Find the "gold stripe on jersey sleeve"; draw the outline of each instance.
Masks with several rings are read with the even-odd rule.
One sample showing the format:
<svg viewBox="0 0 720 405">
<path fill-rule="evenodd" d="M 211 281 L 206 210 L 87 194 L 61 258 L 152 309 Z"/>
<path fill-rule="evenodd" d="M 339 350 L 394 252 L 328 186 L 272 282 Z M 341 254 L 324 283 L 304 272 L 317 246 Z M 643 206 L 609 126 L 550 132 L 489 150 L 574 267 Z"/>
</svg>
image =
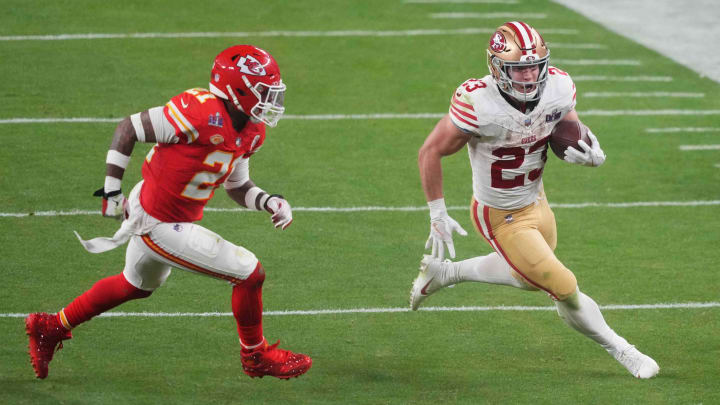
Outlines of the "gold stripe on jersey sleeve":
<svg viewBox="0 0 720 405">
<path fill-rule="evenodd" d="M 178 126 L 181 127 L 186 135 L 189 139 L 189 143 L 193 142 L 197 139 L 199 135 L 197 131 L 190 123 L 180 112 L 177 108 L 172 101 L 167 103 L 168 109 L 171 116 Z"/>
</svg>

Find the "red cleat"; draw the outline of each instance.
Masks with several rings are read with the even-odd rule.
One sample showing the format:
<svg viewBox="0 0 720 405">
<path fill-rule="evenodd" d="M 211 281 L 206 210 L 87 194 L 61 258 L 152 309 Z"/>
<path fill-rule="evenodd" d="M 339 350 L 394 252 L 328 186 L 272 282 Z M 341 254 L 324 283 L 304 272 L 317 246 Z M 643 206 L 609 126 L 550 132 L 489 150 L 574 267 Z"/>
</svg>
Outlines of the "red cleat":
<svg viewBox="0 0 720 405">
<path fill-rule="evenodd" d="M 279 341 L 269 347 L 265 341 L 260 347 L 250 350 L 242 349 L 241 354 L 241 362 L 245 373 L 251 377 L 261 377 L 268 375 L 283 379 L 288 379 L 292 377 L 297 377 L 308 371 L 312 364 L 312 359 L 308 356 L 277 348 Z"/>
<path fill-rule="evenodd" d="M 25 320 L 26 332 L 29 337 L 29 351 L 31 362 L 37 378 L 43 379 L 47 377 L 49 364 L 57 350 L 60 350 L 63 346 L 61 341 L 73 338 L 71 332 L 63 327 L 57 319 L 56 315 L 44 313 L 31 313 Z"/>
</svg>

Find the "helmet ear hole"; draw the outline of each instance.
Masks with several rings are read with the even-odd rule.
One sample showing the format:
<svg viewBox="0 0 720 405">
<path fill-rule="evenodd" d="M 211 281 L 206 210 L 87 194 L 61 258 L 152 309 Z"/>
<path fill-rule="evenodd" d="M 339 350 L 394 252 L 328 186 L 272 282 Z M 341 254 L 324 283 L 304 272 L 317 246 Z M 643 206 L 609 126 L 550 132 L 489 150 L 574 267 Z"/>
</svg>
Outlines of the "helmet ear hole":
<svg viewBox="0 0 720 405">
<path fill-rule="evenodd" d="M 246 94 L 243 90 L 239 88 L 235 88 L 236 92 L 242 97 L 246 96 Z"/>
</svg>

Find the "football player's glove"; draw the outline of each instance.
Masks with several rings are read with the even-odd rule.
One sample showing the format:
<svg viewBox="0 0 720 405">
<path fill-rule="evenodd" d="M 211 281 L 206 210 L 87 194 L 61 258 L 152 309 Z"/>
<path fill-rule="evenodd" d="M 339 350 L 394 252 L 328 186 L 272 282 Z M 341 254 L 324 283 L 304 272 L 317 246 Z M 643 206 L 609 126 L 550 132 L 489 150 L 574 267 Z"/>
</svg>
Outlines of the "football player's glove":
<svg viewBox="0 0 720 405">
<path fill-rule="evenodd" d="M 102 216 L 119 219 L 125 216 L 125 211 L 127 200 L 120 190 L 111 191 L 106 193 L 103 188 L 102 188 L 94 192 L 93 196 L 102 197 Z"/>
<path fill-rule="evenodd" d="M 431 206 L 430 213 L 431 220 L 430 227 L 430 233 L 424 249 L 432 248 L 432 256 L 438 258 L 442 261 L 445 256 L 445 245 L 447 246 L 448 252 L 451 258 L 455 258 L 455 252 L 452 235 L 453 231 L 463 236 L 467 236 L 467 232 L 452 218 L 448 215 L 443 199 L 433 201 L 428 204 Z"/>
<path fill-rule="evenodd" d="M 599 142 L 594 134 L 588 130 L 588 136 L 591 140 L 592 146 L 587 145 L 585 141 L 579 139 L 578 144 L 583 150 L 583 153 L 572 147 L 568 147 L 565 151 L 565 155 L 564 160 L 570 163 L 596 167 L 602 165 L 606 159 L 606 155 L 600 147 Z"/>
<path fill-rule="evenodd" d="M 265 208 L 272 214 L 271 219 L 275 227 L 283 230 L 290 226 L 293 220 L 291 208 L 290 204 L 281 195 L 273 194 L 268 199 L 265 204 Z"/>
</svg>

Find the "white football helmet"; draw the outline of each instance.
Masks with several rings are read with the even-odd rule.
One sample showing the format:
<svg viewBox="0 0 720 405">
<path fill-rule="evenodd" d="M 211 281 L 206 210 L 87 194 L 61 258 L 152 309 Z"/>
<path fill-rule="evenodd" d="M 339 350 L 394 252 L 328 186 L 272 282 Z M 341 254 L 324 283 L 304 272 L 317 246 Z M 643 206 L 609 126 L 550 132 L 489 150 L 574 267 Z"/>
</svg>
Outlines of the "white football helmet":
<svg viewBox="0 0 720 405">
<path fill-rule="evenodd" d="M 543 39 L 537 31 L 526 23 L 519 21 L 508 22 L 497 28 L 496 32 L 492 35 L 487 50 L 487 62 L 489 70 L 500 90 L 517 100 L 524 102 L 539 100 L 546 83 L 548 71 L 548 65 L 550 53 Z M 515 68 L 524 68 L 538 65 L 539 73 L 536 81 L 521 82 L 513 80 L 510 71 Z"/>
</svg>

